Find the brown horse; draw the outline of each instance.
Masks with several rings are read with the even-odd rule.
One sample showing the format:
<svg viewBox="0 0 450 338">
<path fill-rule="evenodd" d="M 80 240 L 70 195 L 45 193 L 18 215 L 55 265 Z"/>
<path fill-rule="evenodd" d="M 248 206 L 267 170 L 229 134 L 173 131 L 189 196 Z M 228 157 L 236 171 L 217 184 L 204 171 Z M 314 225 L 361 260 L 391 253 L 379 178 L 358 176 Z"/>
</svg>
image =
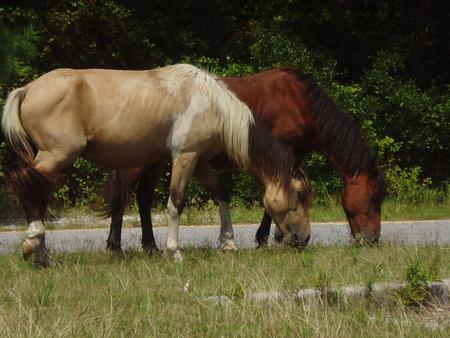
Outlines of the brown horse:
<svg viewBox="0 0 450 338">
<path fill-rule="evenodd" d="M 344 180 L 345 188 L 342 203 L 349 222 L 352 236 L 355 240 L 365 240 L 371 243 L 378 241 L 381 227 L 381 205 L 385 197 L 386 183 L 383 174 L 378 168 L 374 154 L 363 138 L 360 128 L 349 115 L 341 111 L 311 77 L 288 68 L 279 68 L 244 77 L 226 77 L 221 79 L 240 99 L 248 105 L 257 118 L 270 128 L 274 136 L 289 148 L 298 164 L 308 152 L 316 151 L 325 155 L 333 164 L 338 172 Z M 156 180 L 159 174 L 159 165 L 146 168 L 137 168 L 129 172 L 113 172 L 109 184 L 110 196 L 109 205 L 112 218 L 111 229 L 107 244 L 110 249 L 120 249 L 120 232 L 123 214 L 129 187 L 137 183 L 137 197 L 143 234 L 142 241 L 144 249 L 151 250 L 156 249 L 152 228 L 150 210 Z M 260 244 L 266 243 L 270 232 L 271 217 L 266 211 L 256 235 L 256 241 Z M 215 158 L 213 162 L 219 168 L 224 165 L 222 161 Z"/>
<path fill-rule="evenodd" d="M 29 225 L 27 236 L 23 244 L 24 258 L 36 253 L 38 263 L 49 266 L 52 262 L 45 245 L 45 232 L 43 221 L 55 177 L 78 157 L 82 156 L 106 168 L 125 168 L 145 166 L 171 158 L 173 162 L 168 208 L 167 252 L 177 260 L 182 260 L 178 248 L 178 228 L 187 186 L 192 175 L 197 177 L 216 194 L 222 214 L 221 240 L 224 246 L 234 246 L 228 200 L 221 198 L 220 183 L 207 162 L 215 154 L 224 152 L 241 166 L 254 172 L 265 185 L 264 202 L 285 240 L 297 246 L 305 246 L 310 236 L 309 217 L 300 197 L 304 192 L 302 182 L 292 177 L 294 161 L 287 149 L 274 139 L 269 131 L 259 127 L 248 107 L 222 84 L 202 70 L 190 65 L 176 65 L 148 71 L 86 70 L 61 69 L 53 71 L 10 93 L 4 108 L 2 119 L 2 127 L 6 140 L 25 163 L 12 174 L 13 186 L 24 209 Z"/>
</svg>

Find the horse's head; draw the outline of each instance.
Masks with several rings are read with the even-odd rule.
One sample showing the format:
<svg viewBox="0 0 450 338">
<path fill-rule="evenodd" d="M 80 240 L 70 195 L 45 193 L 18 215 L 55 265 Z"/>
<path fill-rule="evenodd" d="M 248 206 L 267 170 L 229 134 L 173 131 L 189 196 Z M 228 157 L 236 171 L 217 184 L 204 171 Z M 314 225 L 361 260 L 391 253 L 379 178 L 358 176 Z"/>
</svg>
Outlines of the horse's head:
<svg viewBox="0 0 450 338">
<path fill-rule="evenodd" d="M 348 219 L 352 235 L 354 239 L 357 243 L 362 242 L 367 242 L 373 244 L 377 243 L 380 235 L 381 227 L 381 205 L 384 199 L 386 192 L 386 185 L 384 176 L 381 171 L 377 170 L 371 175 L 364 173 L 357 175 L 347 182 L 343 197 L 343 206 Z"/>
<path fill-rule="evenodd" d="M 310 238 L 311 232 L 309 214 L 309 210 L 311 207 L 313 194 L 309 179 L 301 169 L 296 172 L 296 176 L 291 179 L 290 186 L 291 192 L 294 192 L 292 197 L 279 185 L 266 190 L 264 198 L 264 206 L 276 224 L 275 237 L 276 241 L 290 244 L 298 248 L 302 248 L 306 246 Z"/>
</svg>

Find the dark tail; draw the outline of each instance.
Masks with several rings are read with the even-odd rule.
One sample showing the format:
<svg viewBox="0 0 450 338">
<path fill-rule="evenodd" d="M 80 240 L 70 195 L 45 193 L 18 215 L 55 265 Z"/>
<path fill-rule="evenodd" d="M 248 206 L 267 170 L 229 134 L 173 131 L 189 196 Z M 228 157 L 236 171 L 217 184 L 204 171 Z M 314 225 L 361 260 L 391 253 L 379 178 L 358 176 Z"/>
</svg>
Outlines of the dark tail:
<svg viewBox="0 0 450 338">
<path fill-rule="evenodd" d="M 7 143 L 23 162 L 16 167 L 9 176 L 9 186 L 11 191 L 18 197 L 19 204 L 23 207 L 28 221 L 41 220 L 44 218 L 47 206 L 51 199 L 54 188 L 54 183 L 52 179 L 34 167 L 33 162 L 36 155 L 36 150 L 31 140 L 26 133 L 21 122 L 21 104 L 26 94 L 27 89 L 25 87 L 14 90 L 9 94 L 3 110 L 2 123 L 2 129 Z"/>
<path fill-rule="evenodd" d="M 51 200 L 54 189 L 54 182 L 51 178 L 35 169 L 30 163 L 23 163 L 16 167 L 9 176 L 9 188 L 17 197 L 19 203 L 24 210 L 28 222 L 44 219 L 47 207 Z"/>
<path fill-rule="evenodd" d="M 129 173 L 125 170 L 113 170 L 110 175 L 103 188 L 102 194 L 106 203 L 106 209 L 103 216 L 110 217 L 118 213 L 122 213 L 129 204 L 133 191 L 133 186 L 130 180 Z"/>
</svg>

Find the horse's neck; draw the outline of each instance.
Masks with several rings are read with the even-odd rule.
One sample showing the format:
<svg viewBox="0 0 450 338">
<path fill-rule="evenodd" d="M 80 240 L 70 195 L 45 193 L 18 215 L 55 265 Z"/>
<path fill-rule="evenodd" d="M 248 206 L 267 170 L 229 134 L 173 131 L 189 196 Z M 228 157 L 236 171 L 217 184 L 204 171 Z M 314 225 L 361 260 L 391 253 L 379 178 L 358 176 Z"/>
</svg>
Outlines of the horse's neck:
<svg viewBox="0 0 450 338">
<path fill-rule="evenodd" d="M 324 146 L 320 146 L 313 149 L 318 152 L 323 154 L 333 165 L 336 170 L 344 181 L 344 185 L 347 185 L 348 183 L 355 182 L 355 178 L 359 175 L 363 174 L 368 170 L 363 168 L 348 168 L 347 163 L 343 163 L 343 161 L 339 161 L 338 157 L 331 153 L 331 151 Z"/>
</svg>

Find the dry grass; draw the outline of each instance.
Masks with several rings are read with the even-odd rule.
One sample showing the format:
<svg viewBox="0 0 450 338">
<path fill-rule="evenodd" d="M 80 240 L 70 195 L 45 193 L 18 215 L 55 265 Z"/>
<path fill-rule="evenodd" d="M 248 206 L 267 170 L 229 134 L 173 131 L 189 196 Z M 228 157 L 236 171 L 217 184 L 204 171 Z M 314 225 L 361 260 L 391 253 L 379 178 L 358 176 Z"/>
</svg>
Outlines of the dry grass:
<svg viewBox="0 0 450 338">
<path fill-rule="evenodd" d="M 293 290 L 306 287 L 324 287 L 333 285 L 363 284 L 368 285 L 376 281 L 403 281 L 406 267 L 411 260 L 418 261 L 424 269 L 437 272 L 437 278 L 450 277 L 450 247 L 401 247 L 385 246 L 380 248 L 310 247 L 302 253 L 284 248 L 248 250 L 227 254 L 211 249 L 193 249 L 184 251 L 185 261 L 179 265 L 161 257 L 148 257 L 142 253 L 130 252 L 121 257 L 99 252 L 57 255 L 60 267 L 48 270 L 35 269 L 29 262 L 23 262 L 17 254 L 0 256 L 0 281 L 2 288 L 0 295 L 0 336 L 247 336 L 396 336 L 448 336 L 449 330 L 448 322 L 440 319 L 439 314 L 448 317 L 448 309 L 431 310 L 405 307 L 396 298 L 379 304 L 367 299 L 354 302 L 330 302 L 326 304 L 310 305 L 287 299 L 276 302 L 254 302 L 246 297 L 249 293 L 267 290 Z M 210 295 L 226 295 L 234 300 L 228 303 L 217 303 L 203 300 Z M 184 293 L 183 288 L 189 280 L 189 291 Z"/>
</svg>

